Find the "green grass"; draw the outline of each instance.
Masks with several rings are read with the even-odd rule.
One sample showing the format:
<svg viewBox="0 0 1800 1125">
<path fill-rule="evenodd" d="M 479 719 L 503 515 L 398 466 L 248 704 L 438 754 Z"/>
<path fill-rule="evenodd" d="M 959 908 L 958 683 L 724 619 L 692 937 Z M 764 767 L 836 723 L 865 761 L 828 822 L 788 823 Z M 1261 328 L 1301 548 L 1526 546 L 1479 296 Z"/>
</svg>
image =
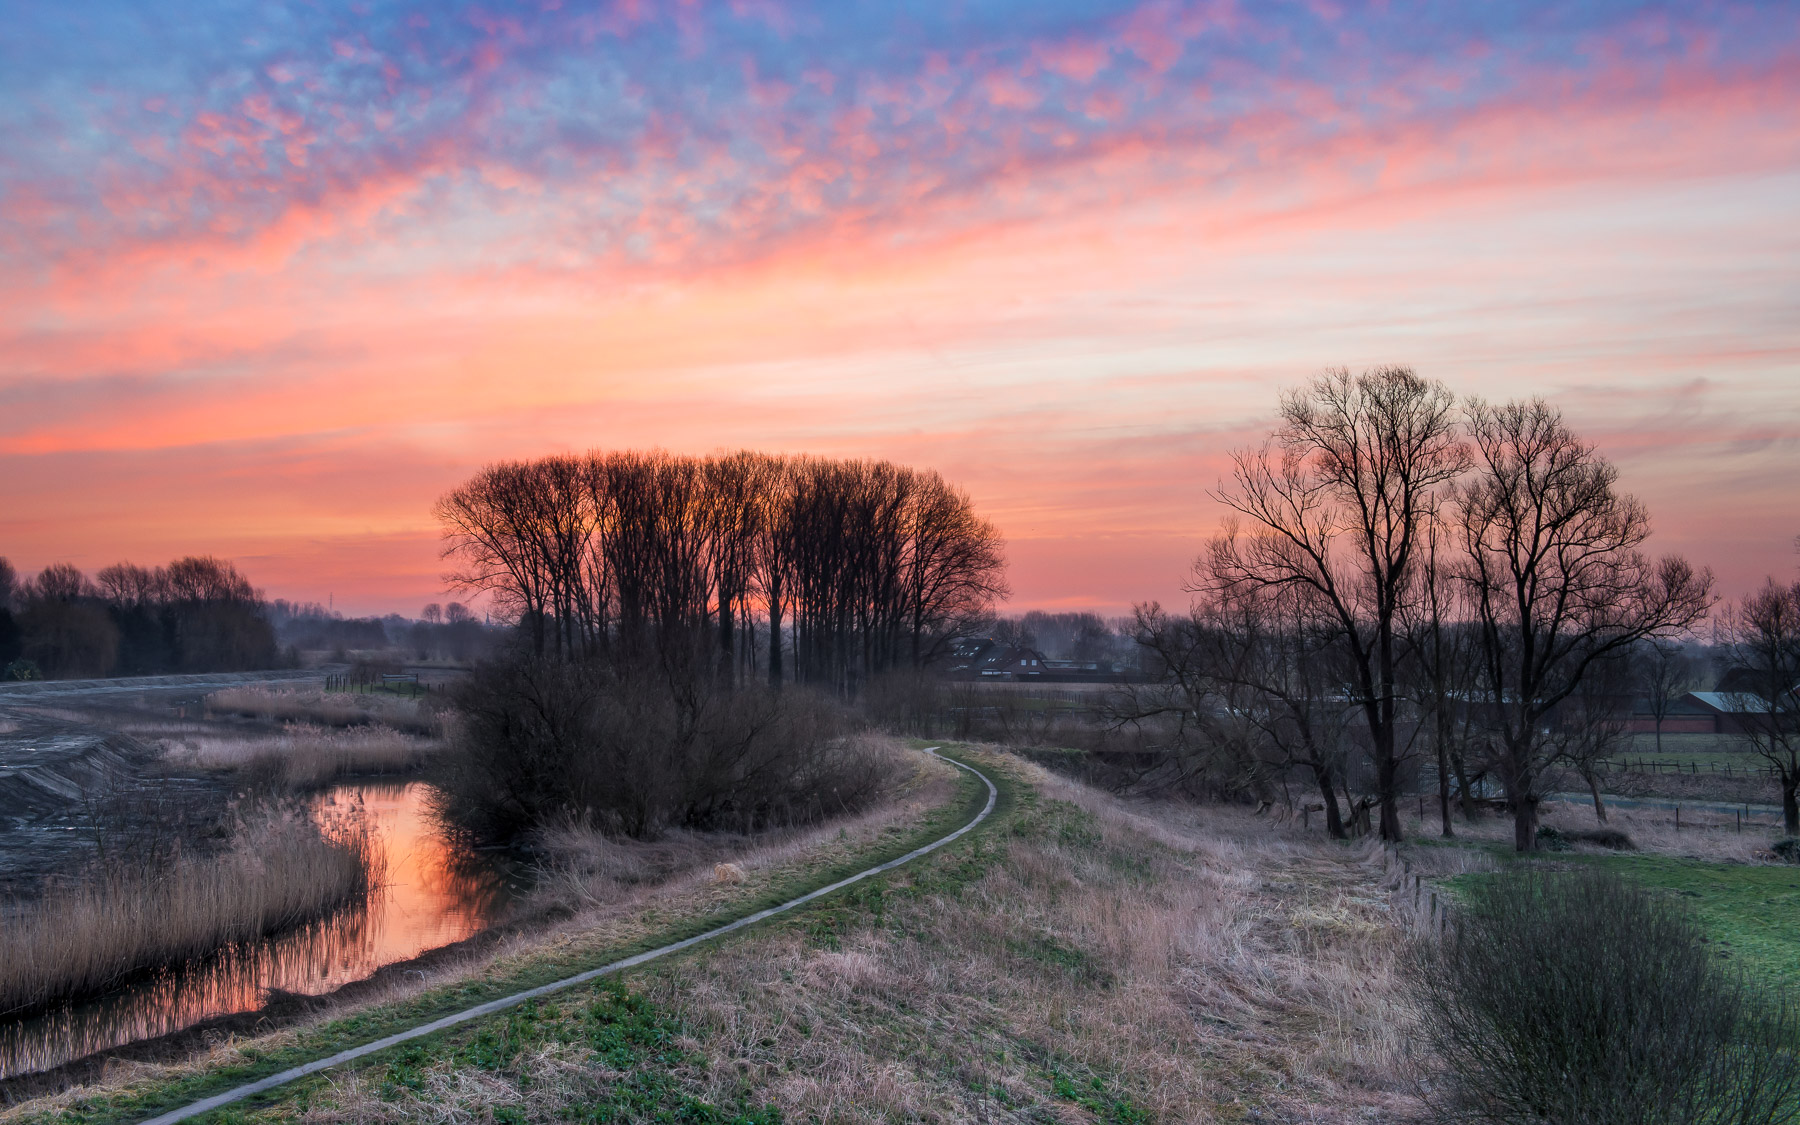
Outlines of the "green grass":
<svg viewBox="0 0 1800 1125">
<path fill-rule="evenodd" d="M 1520 856 L 1501 845 L 1487 849 L 1507 863 L 1584 863 L 1599 866 L 1676 897 L 1693 912 L 1703 931 L 1726 958 L 1752 973 L 1783 986 L 1800 986 L 1800 867 L 1711 862 L 1652 855 L 1575 855 L 1567 854 Z M 1445 881 L 1453 891 L 1494 875 L 1469 873 Z"/>
<path fill-rule="evenodd" d="M 1647 887 L 1676 894 L 1691 908 L 1702 927 L 1723 952 L 1746 969 L 1789 986 L 1800 986 L 1800 867 L 1713 863 L 1656 856 L 1596 856 L 1583 859 L 1634 879 Z"/>
<path fill-rule="evenodd" d="M 99 1125 L 136 1121 L 360 1043 L 368 1042 L 478 1004 L 559 979 L 702 932 L 733 918 L 772 906 L 905 853 L 970 821 L 986 802 L 987 790 L 975 776 L 959 769 L 956 795 L 908 830 L 892 829 L 826 868 L 796 871 L 701 915 L 672 919 L 637 943 L 608 947 L 572 945 L 538 951 L 510 970 L 431 989 L 396 1003 L 377 1006 L 300 1031 L 293 1045 L 267 1050 L 250 1047 L 239 1052 L 243 1060 L 133 1089 L 97 1094 L 53 1113 L 24 1117 L 22 1121 Z M 937 879 L 968 878 L 970 864 L 985 869 L 984 841 L 990 828 L 1013 803 L 1013 787 L 1004 777 L 989 770 L 1002 794 L 993 819 L 952 846 L 933 867 Z M 323 1080 L 314 1077 L 200 1119 L 218 1122 L 237 1120 L 251 1107 L 294 1096 L 307 1097 Z M 787 917 L 786 924 L 818 924 L 817 911 L 829 915 L 843 897 L 855 895 L 859 914 L 873 888 L 866 882 Z M 442 1049 L 442 1045 L 508 1017 L 498 1016 L 395 1048 L 395 1056 L 408 1051 Z M 674 1116 L 668 1120 L 707 1120 Z"/>
</svg>

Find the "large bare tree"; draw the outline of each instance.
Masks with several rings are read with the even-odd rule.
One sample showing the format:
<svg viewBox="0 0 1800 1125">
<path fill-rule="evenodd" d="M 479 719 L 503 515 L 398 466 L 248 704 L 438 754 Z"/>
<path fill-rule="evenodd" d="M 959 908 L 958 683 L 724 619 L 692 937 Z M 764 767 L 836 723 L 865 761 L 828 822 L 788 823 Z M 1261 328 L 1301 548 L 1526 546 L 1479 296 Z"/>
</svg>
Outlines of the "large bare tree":
<svg viewBox="0 0 1800 1125">
<path fill-rule="evenodd" d="M 1221 488 L 1216 497 L 1250 522 L 1246 534 L 1233 524 L 1213 550 L 1212 576 L 1219 589 L 1288 588 L 1301 600 L 1312 627 L 1333 630 L 1342 640 L 1351 695 L 1367 726 L 1376 775 L 1381 838 L 1396 842 L 1403 836 L 1397 801 L 1402 749 L 1399 738 L 1399 678 L 1406 640 L 1400 627 L 1403 607 L 1420 595 L 1414 572 L 1420 564 L 1423 533 L 1443 491 L 1466 467 L 1469 457 L 1457 431 L 1456 402 L 1450 390 L 1403 367 L 1378 367 L 1356 375 L 1339 368 L 1282 397 L 1280 426 L 1262 447 L 1234 454 L 1233 488 Z"/>
<path fill-rule="evenodd" d="M 1741 734 L 1774 770 L 1781 785 L 1785 831 L 1790 836 L 1800 836 L 1800 718 L 1800 583 L 1784 586 L 1771 579 L 1725 614 L 1723 626 L 1732 665 L 1732 699 Z"/>
<path fill-rule="evenodd" d="M 1600 667 L 1648 639 L 1676 635 L 1700 621 L 1710 608 L 1712 576 L 1675 556 L 1652 561 L 1639 550 L 1651 532 L 1647 512 L 1637 500 L 1616 490 L 1616 468 L 1570 431 L 1559 413 L 1542 400 L 1492 405 L 1476 400 L 1466 410 L 1476 454 L 1475 470 L 1456 492 L 1462 555 L 1459 564 L 1465 599 L 1479 635 L 1479 705 L 1495 737 L 1496 766 L 1514 816 L 1516 849 L 1533 850 L 1543 775 L 1570 750 L 1557 712 Z"/>
</svg>

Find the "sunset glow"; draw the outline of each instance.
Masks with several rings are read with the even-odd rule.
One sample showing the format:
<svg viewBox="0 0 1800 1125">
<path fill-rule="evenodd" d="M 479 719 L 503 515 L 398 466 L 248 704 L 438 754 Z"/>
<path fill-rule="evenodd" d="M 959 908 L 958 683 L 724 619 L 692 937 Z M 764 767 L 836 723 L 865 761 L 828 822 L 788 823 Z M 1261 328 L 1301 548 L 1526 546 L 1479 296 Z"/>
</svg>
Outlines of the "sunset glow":
<svg viewBox="0 0 1800 1125">
<path fill-rule="evenodd" d="M 1613 461 L 1656 518 L 1654 546 L 1714 567 L 1727 594 L 1793 569 L 1800 472 L 1800 9 L 1791 4 L 1378 5 L 1200 3 L 547 3 L 183 7 L 102 4 L 14 6 L 0 55 L 0 551 L 23 570 L 210 553 L 232 558 L 273 597 L 326 601 L 347 612 L 412 612 L 443 594 L 431 502 L 487 461 L 593 448 L 729 449 L 882 457 L 936 469 L 966 489 L 1007 536 L 1015 607 L 1124 609 L 1140 598 L 1180 602 L 1183 571 L 1222 515 L 1209 496 L 1231 451 L 1268 431 L 1279 391 L 1328 366 L 1404 362 L 1468 395 L 1548 395 Z"/>
</svg>

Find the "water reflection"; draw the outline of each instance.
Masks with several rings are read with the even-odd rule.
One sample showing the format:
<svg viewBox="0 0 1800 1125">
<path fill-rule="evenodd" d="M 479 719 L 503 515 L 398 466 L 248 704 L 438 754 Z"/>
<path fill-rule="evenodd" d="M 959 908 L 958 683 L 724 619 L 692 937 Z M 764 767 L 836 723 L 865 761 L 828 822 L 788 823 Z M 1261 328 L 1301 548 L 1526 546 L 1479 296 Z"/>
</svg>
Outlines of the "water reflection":
<svg viewBox="0 0 1800 1125">
<path fill-rule="evenodd" d="M 116 1046 L 177 1031 L 209 1018 L 261 1008 L 272 989 L 315 996 L 370 975 L 378 968 L 472 936 L 491 922 L 506 904 L 509 887 L 501 872 L 445 842 L 425 812 L 426 786 L 420 783 L 378 783 L 340 786 L 315 802 L 317 817 L 365 816 L 385 855 L 384 885 L 368 904 L 271 940 L 229 949 L 205 961 L 143 980 L 112 995 L 0 1026 L 0 1078 L 46 1069 Z"/>
</svg>

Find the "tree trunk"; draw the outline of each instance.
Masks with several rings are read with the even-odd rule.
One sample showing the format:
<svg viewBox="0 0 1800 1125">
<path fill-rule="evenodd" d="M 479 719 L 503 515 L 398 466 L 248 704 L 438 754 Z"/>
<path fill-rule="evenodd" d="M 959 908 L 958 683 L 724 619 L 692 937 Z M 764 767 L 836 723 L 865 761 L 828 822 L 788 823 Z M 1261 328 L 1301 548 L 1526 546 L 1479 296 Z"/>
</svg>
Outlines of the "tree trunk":
<svg viewBox="0 0 1800 1125">
<path fill-rule="evenodd" d="M 1347 839 L 1348 835 L 1334 788 L 1330 770 L 1324 767 L 1315 767 L 1315 775 L 1323 800 L 1329 838 L 1340 840 Z"/>
<path fill-rule="evenodd" d="M 1380 834 L 1384 841 L 1395 843 L 1403 842 L 1404 836 L 1399 816 L 1396 790 L 1397 786 L 1397 762 L 1393 753 L 1390 730 L 1389 743 L 1377 764 L 1377 779 L 1380 798 Z"/>
<path fill-rule="evenodd" d="M 1513 802 L 1515 838 L 1515 850 L 1519 852 L 1530 852 L 1536 850 L 1537 800 L 1528 796 L 1516 796 Z"/>
<path fill-rule="evenodd" d="M 1589 787 L 1597 818 L 1600 823 L 1607 823 L 1607 812 L 1600 793 L 1596 775 L 1588 770 L 1584 775 Z"/>
<path fill-rule="evenodd" d="M 1454 834 L 1451 821 L 1448 740 L 1447 730 L 1448 718 L 1442 709 L 1440 696 L 1437 720 L 1437 766 L 1439 805 L 1442 837 L 1451 838 Z"/>
<path fill-rule="evenodd" d="M 1655 721 L 1655 743 L 1656 751 L 1660 757 L 1662 750 L 1661 731 L 1662 720 L 1659 715 Z"/>
<path fill-rule="evenodd" d="M 1784 773 L 1782 778 L 1784 826 L 1785 834 L 1790 837 L 1800 836 L 1800 796 L 1796 795 L 1800 787 L 1800 773 Z"/>
<path fill-rule="evenodd" d="M 1452 767 L 1455 773 L 1459 797 L 1465 821 L 1474 822 L 1477 813 L 1471 786 L 1468 779 L 1465 762 L 1462 753 L 1451 753 Z"/>
<path fill-rule="evenodd" d="M 782 648 L 782 609 L 780 583 L 772 578 L 769 591 L 769 617 L 770 625 L 769 648 L 769 682 L 772 689 L 780 689 L 783 681 Z"/>
<path fill-rule="evenodd" d="M 719 613 L 719 644 L 718 663 L 720 679 L 727 688 L 736 687 L 736 672 L 735 613 L 733 599 L 721 590 Z"/>
</svg>

